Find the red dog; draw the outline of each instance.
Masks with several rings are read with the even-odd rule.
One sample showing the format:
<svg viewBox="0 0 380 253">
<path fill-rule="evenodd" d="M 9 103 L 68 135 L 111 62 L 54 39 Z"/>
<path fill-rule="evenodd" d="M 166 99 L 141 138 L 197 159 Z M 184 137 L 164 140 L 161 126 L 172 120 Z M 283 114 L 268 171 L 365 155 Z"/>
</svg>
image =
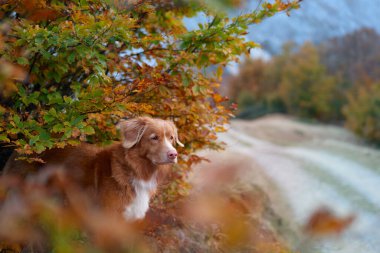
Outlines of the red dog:
<svg viewBox="0 0 380 253">
<path fill-rule="evenodd" d="M 109 210 L 116 211 L 121 214 L 127 220 L 135 220 L 144 218 L 149 206 L 150 197 L 157 187 L 157 176 L 160 171 L 168 168 L 172 164 L 177 162 L 177 150 L 172 146 L 176 143 L 183 146 L 178 139 L 177 130 L 173 122 L 145 117 L 141 117 L 122 121 L 116 126 L 121 132 L 121 143 L 117 143 L 105 148 L 100 148 L 94 145 L 88 144 L 60 149 L 55 149 L 45 152 L 42 157 L 46 164 L 30 164 L 26 162 L 15 160 L 16 155 L 12 155 L 5 166 L 4 171 L 9 173 L 26 174 L 26 171 L 41 169 L 47 175 L 56 168 L 62 168 L 66 178 L 91 195 L 95 195 L 101 206 Z"/>
</svg>

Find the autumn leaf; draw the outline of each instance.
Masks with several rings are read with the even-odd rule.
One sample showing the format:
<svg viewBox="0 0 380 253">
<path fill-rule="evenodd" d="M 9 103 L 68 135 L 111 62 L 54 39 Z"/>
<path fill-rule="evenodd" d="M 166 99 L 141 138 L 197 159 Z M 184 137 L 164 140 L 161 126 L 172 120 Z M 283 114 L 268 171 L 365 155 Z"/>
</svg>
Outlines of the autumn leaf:
<svg viewBox="0 0 380 253">
<path fill-rule="evenodd" d="M 327 236 L 335 234 L 340 234 L 348 228 L 352 224 L 355 219 L 355 215 L 349 215 L 345 217 L 340 217 L 334 214 L 331 210 L 324 208 L 320 208 L 313 213 L 310 217 L 304 228 L 307 233 L 313 236 Z"/>
</svg>

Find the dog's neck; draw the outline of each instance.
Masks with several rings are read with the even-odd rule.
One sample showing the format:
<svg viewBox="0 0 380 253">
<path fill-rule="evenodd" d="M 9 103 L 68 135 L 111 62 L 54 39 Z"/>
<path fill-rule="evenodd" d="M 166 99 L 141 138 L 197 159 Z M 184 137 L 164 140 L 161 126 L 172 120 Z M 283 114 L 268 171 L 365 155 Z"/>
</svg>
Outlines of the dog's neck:
<svg viewBox="0 0 380 253">
<path fill-rule="evenodd" d="M 112 176 L 120 185 L 125 186 L 131 183 L 130 180 L 133 179 L 137 179 L 146 181 L 151 179 L 154 174 L 164 165 L 157 165 L 153 164 L 150 160 L 138 154 L 136 150 L 132 149 L 125 149 L 121 146 L 116 148 L 116 152 L 113 152 L 111 163 L 113 164 L 112 169 Z"/>
</svg>

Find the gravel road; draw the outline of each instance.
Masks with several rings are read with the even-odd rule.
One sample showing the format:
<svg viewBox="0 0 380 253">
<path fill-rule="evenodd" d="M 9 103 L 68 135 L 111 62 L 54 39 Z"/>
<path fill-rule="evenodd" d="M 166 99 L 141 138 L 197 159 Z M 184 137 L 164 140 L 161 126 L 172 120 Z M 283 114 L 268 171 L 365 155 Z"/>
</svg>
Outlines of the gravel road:
<svg viewBox="0 0 380 253">
<path fill-rule="evenodd" d="M 300 238 L 298 249 L 304 252 L 339 253 L 380 253 L 380 150 L 373 149 L 363 144 L 342 128 L 301 123 L 282 116 L 271 116 L 257 121 L 234 121 L 227 133 L 221 135 L 220 139 L 227 144 L 227 151 L 232 150 L 253 158 L 260 166 L 263 171 L 276 185 L 290 206 L 293 219 L 295 226 L 301 227 L 313 212 L 322 206 L 330 207 L 337 215 L 344 216 L 353 214 L 357 217 L 352 225 L 339 237 L 320 239 L 305 243 Z"/>
</svg>

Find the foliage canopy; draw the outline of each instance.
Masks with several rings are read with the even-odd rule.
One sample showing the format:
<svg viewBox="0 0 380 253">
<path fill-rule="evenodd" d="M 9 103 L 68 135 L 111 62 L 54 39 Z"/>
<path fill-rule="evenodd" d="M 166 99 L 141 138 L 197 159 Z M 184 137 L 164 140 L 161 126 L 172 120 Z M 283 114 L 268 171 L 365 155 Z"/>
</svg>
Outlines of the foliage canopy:
<svg viewBox="0 0 380 253">
<path fill-rule="evenodd" d="M 18 152 L 28 155 L 42 152 L 47 149 L 77 144 L 81 141 L 97 142 L 108 142 L 117 138 L 114 125 L 120 118 L 146 114 L 158 117 L 174 119 L 179 128 L 188 153 L 202 147 L 217 147 L 215 132 L 222 131 L 231 111 L 220 104 L 226 99 L 216 93 L 223 66 L 257 45 L 245 39 L 248 25 L 259 22 L 279 11 L 287 11 L 298 6 L 296 2 L 276 1 L 272 4 L 265 3 L 259 11 L 231 18 L 224 14 L 214 12 L 202 2 L 140 1 L 79 0 L 63 1 L 51 0 L 5 1 L 1 8 L 3 40 L 0 55 L 2 61 L 16 68 L 25 75 L 8 73 L 8 80 L 2 83 L 3 90 L 16 90 L 13 95 L 1 101 L 0 141 L 13 145 Z M 183 17 L 191 17 L 202 11 L 209 17 L 210 22 L 199 25 L 199 29 L 188 31 L 183 22 Z M 206 75 L 204 69 L 212 65 L 217 65 L 217 70 L 211 75 Z"/>
<path fill-rule="evenodd" d="M 2 34 L 0 52 L 1 66 L 8 66 L 8 70 L 0 72 L 1 101 L 0 108 L 0 143 L 11 146 L 30 160 L 41 161 L 37 155 L 48 149 L 76 145 L 82 141 L 105 144 L 118 138 L 115 125 L 121 118 L 143 115 L 173 119 L 180 130 L 180 138 L 186 147 L 180 151 L 186 168 L 200 159 L 192 153 L 199 148 L 219 148 L 216 133 L 222 131 L 233 111 L 222 104 L 226 99 L 217 92 L 224 66 L 229 62 L 238 60 L 238 56 L 259 45 L 245 39 L 248 27 L 281 11 L 288 11 L 298 7 L 298 2 L 277 0 L 271 3 L 264 2 L 256 11 L 231 18 L 225 13 L 202 1 L 128 1 L 94 0 L 18 0 L 14 1 L 3 1 L 0 11 Z M 199 29 L 187 30 L 183 17 L 195 17 L 200 12 L 204 13 L 209 22 L 199 24 Z M 209 66 L 216 70 L 209 73 Z M 179 173 L 179 182 L 183 174 Z"/>
</svg>

